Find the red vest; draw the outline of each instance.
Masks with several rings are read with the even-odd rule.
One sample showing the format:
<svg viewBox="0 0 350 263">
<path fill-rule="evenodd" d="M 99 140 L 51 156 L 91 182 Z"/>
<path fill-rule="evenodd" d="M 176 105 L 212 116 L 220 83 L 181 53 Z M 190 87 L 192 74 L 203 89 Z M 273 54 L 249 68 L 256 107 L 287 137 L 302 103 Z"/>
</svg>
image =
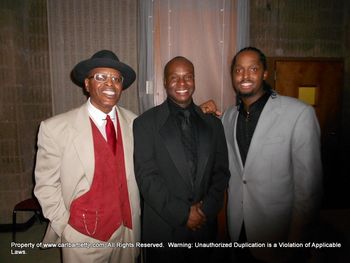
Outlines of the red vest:
<svg viewBox="0 0 350 263">
<path fill-rule="evenodd" d="M 75 229 L 81 233 L 102 241 L 108 241 L 114 232 L 118 229 L 121 224 L 132 229 L 132 225 L 131 212 L 127 186 L 123 148 L 122 135 L 118 117 L 117 119 L 117 133 L 118 135 L 116 149 L 115 157 L 106 141 L 103 137 L 100 132 L 91 119 L 90 120 L 92 128 L 94 147 L 95 167 L 93 181 L 89 191 L 73 201 L 70 208 L 70 215 L 69 224 Z"/>
</svg>

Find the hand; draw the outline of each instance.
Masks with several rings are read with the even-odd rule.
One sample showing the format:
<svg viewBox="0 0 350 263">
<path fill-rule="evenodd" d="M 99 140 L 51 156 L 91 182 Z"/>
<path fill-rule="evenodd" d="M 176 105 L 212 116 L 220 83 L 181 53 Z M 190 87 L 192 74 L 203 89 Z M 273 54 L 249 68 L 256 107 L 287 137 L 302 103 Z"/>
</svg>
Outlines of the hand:
<svg viewBox="0 0 350 263">
<path fill-rule="evenodd" d="M 203 113 L 208 114 L 214 114 L 218 117 L 222 115 L 222 112 L 218 110 L 214 101 L 212 99 L 201 104 L 200 107 L 203 112 Z"/>
<path fill-rule="evenodd" d="M 193 231 L 195 231 L 201 228 L 202 226 L 206 221 L 206 217 L 202 210 L 201 211 L 202 201 L 191 206 L 190 211 L 190 213 L 187 221 L 186 226 Z"/>
</svg>

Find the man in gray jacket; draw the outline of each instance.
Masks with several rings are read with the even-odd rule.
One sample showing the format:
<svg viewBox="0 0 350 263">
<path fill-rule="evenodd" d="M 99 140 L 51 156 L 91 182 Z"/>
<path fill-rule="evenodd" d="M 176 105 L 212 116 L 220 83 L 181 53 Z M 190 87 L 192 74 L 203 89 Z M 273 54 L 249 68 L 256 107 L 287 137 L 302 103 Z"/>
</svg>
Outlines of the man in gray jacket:
<svg viewBox="0 0 350 263">
<path fill-rule="evenodd" d="M 287 260 L 285 255 L 287 251 L 274 248 L 274 242 L 280 241 L 289 242 L 301 241 L 305 239 L 311 223 L 318 212 L 322 191 L 322 173 L 320 153 L 320 128 L 313 108 L 296 99 L 276 94 L 265 82 L 268 74 L 265 55 L 258 49 L 253 47 L 248 47 L 239 51 L 233 59 L 231 69 L 232 81 L 237 97 L 237 104 L 227 109 L 222 118 L 228 148 L 231 177 L 229 182 L 227 211 L 229 232 L 232 242 L 260 242 L 266 245 L 271 242 L 272 249 L 250 249 L 250 253 L 239 253 L 239 258 L 244 261 L 283 262 Z M 239 251 L 249 252 L 248 248 Z M 297 252 L 295 248 L 288 252 Z"/>
</svg>

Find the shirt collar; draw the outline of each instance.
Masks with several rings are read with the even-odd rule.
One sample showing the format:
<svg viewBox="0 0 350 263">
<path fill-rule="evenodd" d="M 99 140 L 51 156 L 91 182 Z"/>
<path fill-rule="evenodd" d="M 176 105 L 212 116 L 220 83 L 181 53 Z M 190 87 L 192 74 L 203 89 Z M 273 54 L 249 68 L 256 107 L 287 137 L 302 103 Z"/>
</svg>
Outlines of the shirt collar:
<svg viewBox="0 0 350 263">
<path fill-rule="evenodd" d="M 97 125 L 101 126 L 105 124 L 105 122 L 107 114 L 96 108 L 91 102 L 89 97 L 87 104 L 88 110 L 90 116 Z M 116 109 L 114 106 L 113 108 L 108 114 L 112 120 L 115 120 L 116 118 Z"/>
<path fill-rule="evenodd" d="M 266 103 L 270 96 L 272 96 L 272 93 L 266 91 L 260 98 L 249 106 L 249 112 L 261 111 L 264 107 Z M 242 112 L 246 111 L 244 109 L 243 101 L 241 100 L 240 99 L 237 105 L 238 111 Z"/>
<path fill-rule="evenodd" d="M 191 114 L 195 114 L 195 106 L 193 100 L 191 102 L 186 108 L 183 108 L 174 102 L 169 98 L 167 98 L 168 105 L 171 113 L 172 114 L 176 115 L 180 112 L 185 110 L 189 110 Z"/>
</svg>

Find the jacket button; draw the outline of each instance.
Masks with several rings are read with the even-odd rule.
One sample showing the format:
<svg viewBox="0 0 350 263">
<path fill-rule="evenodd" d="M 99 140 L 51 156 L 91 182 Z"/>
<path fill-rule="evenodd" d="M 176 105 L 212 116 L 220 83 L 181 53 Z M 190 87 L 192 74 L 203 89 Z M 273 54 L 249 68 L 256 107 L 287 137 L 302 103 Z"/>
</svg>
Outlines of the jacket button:
<svg viewBox="0 0 350 263">
<path fill-rule="evenodd" d="M 246 180 L 243 180 L 243 184 L 246 184 L 247 183 Z"/>
</svg>

